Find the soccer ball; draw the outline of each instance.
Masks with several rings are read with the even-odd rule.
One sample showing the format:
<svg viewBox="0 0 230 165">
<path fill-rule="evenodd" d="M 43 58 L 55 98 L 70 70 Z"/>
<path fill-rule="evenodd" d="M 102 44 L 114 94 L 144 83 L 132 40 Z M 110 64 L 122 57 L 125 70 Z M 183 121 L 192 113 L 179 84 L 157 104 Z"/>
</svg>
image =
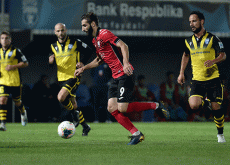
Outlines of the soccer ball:
<svg viewBox="0 0 230 165">
<path fill-rule="evenodd" d="M 68 121 L 63 121 L 63 122 L 59 124 L 58 129 L 58 135 L 63 138 L 68 139 L 72 137 L 73 137 L 73 136 L 75 133 L 75 126 L 72 122 Z"/>
</svg>

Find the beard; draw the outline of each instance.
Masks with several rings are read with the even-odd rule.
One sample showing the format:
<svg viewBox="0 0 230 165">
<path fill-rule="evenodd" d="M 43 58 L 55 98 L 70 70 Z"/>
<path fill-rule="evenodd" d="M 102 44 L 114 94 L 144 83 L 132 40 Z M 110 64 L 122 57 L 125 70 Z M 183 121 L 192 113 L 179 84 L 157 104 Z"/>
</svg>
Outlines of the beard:
<svg viewBox="0 0 230 165">
<path fill-rule="evenodd" d="M 195 29 L 193 32 L 196 34 L 200 32 L 202 28 L 201 25 L 200 27 Z"/>
<path fill-rule="evenodd" d="M 87 33 L 88 37 L 92 37 L 93 30 L 91 24 L 90 26 Z"/>
<path fill-rule="evenodd" d="M 65 33 L 64 35 L 60 35 L 59 38 L 59 39 L 64 40 L 65 39 L 67 35 Z"/>
</svg>

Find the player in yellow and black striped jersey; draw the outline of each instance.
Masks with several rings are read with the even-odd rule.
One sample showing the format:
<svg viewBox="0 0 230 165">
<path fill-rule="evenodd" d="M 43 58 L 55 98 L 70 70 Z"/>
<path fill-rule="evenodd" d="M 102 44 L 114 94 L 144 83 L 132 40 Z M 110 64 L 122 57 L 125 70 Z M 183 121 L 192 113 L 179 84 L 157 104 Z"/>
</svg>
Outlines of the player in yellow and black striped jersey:
<svg viewBox="0 0 230 165">
<path fill-rule="evenodd" d="M 0 130 L 5 131 L 6 131 L 6 127 L 5 125 L 7 118 L 7 104 L 9 95 L 11 94 L 14 101 L 21 114 L 21 122 L 24 127 L 27 123 L 27 113 L 23 104 L 22 105 L 21 96 L 21 89 L 22 87 L 20 79 L 19 68 L 23 68 L 28 66 L 28 62 L 26 58 L 22 53 L 20 49 L 15 48 L 11 43 L 11 36 L 9 32 L 2 32 L 0 38 L 1 43 L 2 47 L 0 50 L 0 117 L 1 123 Z"/>
<path fill-rule="evenodd" d="M 55 33 L 58 39 L 55 43 L 51 44 L 51 51 L 49 59 L 49 63 L 52 64 L 56 61 L 57 69 L 57 76 L 59 84 L 61 84 L 61 89 L 58 94 L 58 99 L 71 114 L 73 116 L 73 120 L 77 128 L 79 122 L 83 127 L 83 136 L 87 136 L 91 128 L 89 126 L 86 122 L 81 111 L 77 109 L 77 103 L 75 98 L 75 94 L 78 87 L 80 83 L 80 77 L 74 77 L 74 73 L 76 69 L 76 67 L 80 67 L 84 65 L 92 55 L 92 51 L 89 46 L 80 40 L 76 40 L 71 38 L 67 35 L 67 30 L 65 24 L 61 23 L 55 24 Z"/>
<path fill-rule="evenodd" d="M 223 134 L 224 120 L 224 112 L 221 107 L 223 99 L 223 86 L 221 82 L 220 77 L 219 69 L 217 64 L 225 60 L 226 56 L 223 44 L 219 38 L 211 33 L 205 30 L 204 25 L 205 20 L 204 16 L 200 11 L 194 11 L 190 14 L 189 19 L 190 26 L 195 34 L 185 40 L 185 49 L 182 57 L 180 73 L 178 77 L 178 83 L 181 84 L 185 83 L 184 71 L 191 57 L 191 62 L 193 78 L 192 78 L 190 95 L 189 99 L 189 103 L 192 110 L 196 110 L 206 104 L 208 105 L 207 101 L 211 101 L 211 107 L 214 118 L 214 121 L 216 124 L 218 132 L 217 136 L 220 143 L 226 142 Z M 207 100 L 203 98 L 207 97 Z"/>
</svg>

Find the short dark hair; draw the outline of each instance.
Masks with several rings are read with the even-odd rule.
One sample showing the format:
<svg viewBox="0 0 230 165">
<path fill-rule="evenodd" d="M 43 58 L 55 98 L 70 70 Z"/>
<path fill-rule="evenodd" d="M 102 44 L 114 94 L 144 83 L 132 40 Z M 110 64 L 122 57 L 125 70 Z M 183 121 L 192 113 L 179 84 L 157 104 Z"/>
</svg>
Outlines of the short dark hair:
<svg viewBox="0 0 230 165">
<path fill-rule="evenodd" d="M 204 13 L 202 13 L 199 11 L 192 11 L 190 14 L 190 15 L 195 14 L 197 15 L 200 20 L 205 20 L 205 18 L 203 14 Z"/>
<path fill-rule="evenodd" d="M 6 31 L 2 31 L 1 34 L 2 36 L 4 34 L 9 36 L 10 39 L 11 37 L 11 36 L 10 32 Z"/>
<path fill-rule="evenodd" d="M 88 23 L 90 23 L 94 21 L 97 26 L 98 26 L 99 20 L 97 16 L 97 15 L 92 12 L 89 12 L 87 13 L 83 15 L 82 14 L 81 20 L 86 19 Z"/>
</svg>

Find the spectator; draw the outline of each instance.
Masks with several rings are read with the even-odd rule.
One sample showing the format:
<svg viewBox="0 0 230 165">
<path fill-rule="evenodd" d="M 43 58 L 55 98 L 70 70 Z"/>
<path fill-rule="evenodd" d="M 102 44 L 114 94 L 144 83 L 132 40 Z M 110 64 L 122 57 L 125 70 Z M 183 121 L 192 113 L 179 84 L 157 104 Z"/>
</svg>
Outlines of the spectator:
<svg viewBox="0 0 230 165">
<path fill-rule="evenodd" d="M 111 73 L 112 74 L 107 64 L 104 63 L 98 67 L 91 70 L 91 76 L 93 77 L 94 83 L 94 85 L 90 88 L 92 97 L 93 107 L 95 114 L 95 120 L 99 122 L 103 122 L 113 120 L 114 122 L 114 120 L 111 115 L 107 110 L 108 90 L 108 83 L 111 77 Z"/>
<path fill-rule="evenodd" d="M 148 89 L 145 83 L 145 76 L 143 75 L 139 75 L 137 78 L 137 85 L 135 85 L 134 92 L 134 101 L 139 101 L 137 102 L 146 101 L 156 101 L 154 94 Z M 128 113 L 130 120 L 135 121 L 142 121 L 140 120 L 149 121 L 153 121 L 154 119 L 154 112 L 156 111 L 151 110 L 149 111 L 133 112 L 129 114 Z"/>
<path fill-rule="evenodd" d="M 179 95 L 174 93 L 176 92 L 175 89 L 176 89 L 175 78 L 174 73 L 170 71 L 169 70 L 166 74 L 167 76 L 167 80 L 160 85 L 160 89 L 161 99 L 165 104 L 165 105 L 168 109 L 170 112 L 170 117 L 172 121 L 186 121 L 187 119 L 187 115 L 186 113 L 180 105 L 176 104 L 175 100 L 176 94 L 177 96 Z"/>
<path fill-rule="evenodd" d="M 183 85 L 176 84 L 175 86 L 175 90 L 174 94 L 175 104 L 181 106 L 184 111 L 189 115 L 190 113 L 190 118 L 192 113 L 193 112 L 191 112 L 188 101 L 189 95 L 190 86 L 188 84 L 184 83 Z M 187 80 L 187 76 L 185 74 L 185 76 Z M 189 119 L 189 116 L 188 117 Z"/>
</svg>

